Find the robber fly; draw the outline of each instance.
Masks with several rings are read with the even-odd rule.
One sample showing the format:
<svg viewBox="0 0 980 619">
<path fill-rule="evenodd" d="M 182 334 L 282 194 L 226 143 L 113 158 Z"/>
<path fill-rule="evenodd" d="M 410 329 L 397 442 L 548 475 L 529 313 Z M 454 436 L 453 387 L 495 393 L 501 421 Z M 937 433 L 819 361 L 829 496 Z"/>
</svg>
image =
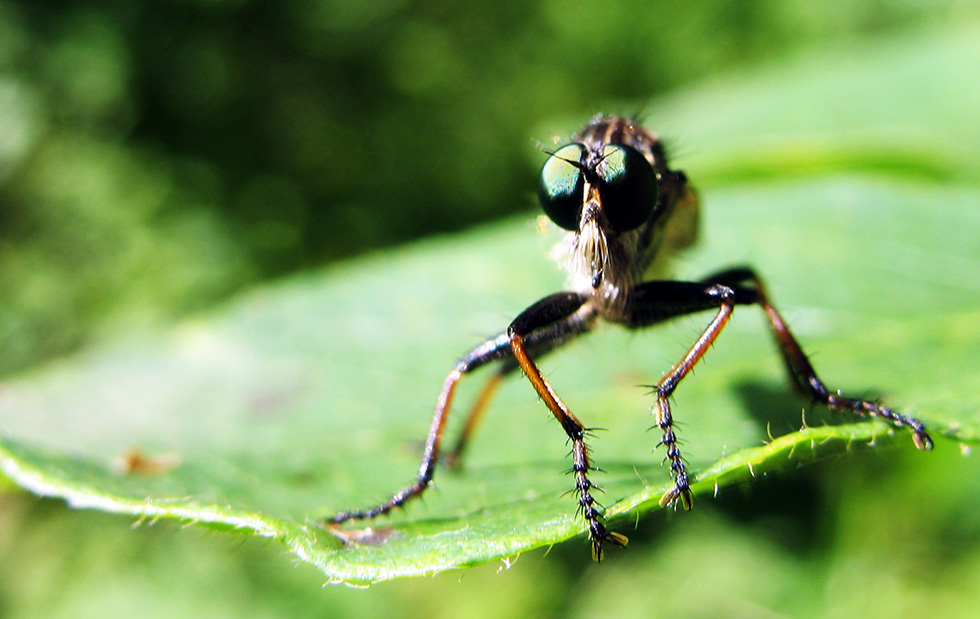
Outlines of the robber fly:
<svg viewBox="0 0 980 619">
<path fill-rule="evenodd" d="M 520 368 L 570 440 L 577 508 L 587 524 L 593 559 L 601 560 L 605 544 L 625 545 L 628 538 L 607 528 L 589 476 L 595 469 L 586 443 L 590 430 L 572 413 L 535 364 L 536 359 L 594 327 L 600 319 L 636 329 L 697 312 L 714 311 L 714 317 L 681 360 L 672 367 L 654 387 L 656 398 L 652 410 L 674 486 L 661 497 L 660 505 L 690 509 L 692 502 L 689 473 L 679 448 L 670 401 L 671 395 L 716 339 L 738 305 L 758 305 L 763 309 L 795 388 L 826 407 L 864 417 L 879 417 L 910 429 L 916 447 L 930 450 L 933 443 L 922 422 L 868 400 L 854 399 L 829 389 L 819 378 L 754 271 L 748 267 L 729 268 L 694 282 L 642 279 L 673 252 L 694 242 L 697 228 L 698 200 L 684 173 L 668 168 L 663 146 L 656 135 L 629 118 L 598 116 L 592 119 L 570 142 L 549 153 L 540 175 L 538 193 L 541 208 L 555 224 L 567 231 L 560 246 L 569 279 L 569 290 L 548 295 L 519 314 L 504 332 L 475 347 L 456 363 L 444 383 L 438 399 L 416 481 L 373 509 L 341 512 L 327 521 L 331 524 L 380 516 L 422 494 L 430 485 L 441 454 L 442 439 L 456 385 L 463 376 L 488 363 L 498 362 L 497 371 L 476 401 L 453 451 L 442 458 L 451 465 L 457 463 L 500 379 Z"/>
</svg>

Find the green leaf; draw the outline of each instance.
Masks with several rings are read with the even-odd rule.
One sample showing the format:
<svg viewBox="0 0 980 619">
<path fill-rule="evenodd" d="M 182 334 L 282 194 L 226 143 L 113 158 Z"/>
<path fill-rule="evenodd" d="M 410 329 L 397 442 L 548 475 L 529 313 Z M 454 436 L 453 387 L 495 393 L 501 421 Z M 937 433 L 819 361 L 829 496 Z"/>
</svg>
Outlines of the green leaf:
<svg viewBox="0 0 980 619">
<path fill-rule="evenodd" d="M 372 523 L 376 543 L 345 542 L 315 524 L 319 518 L 343 509 L 373 506 L 412 479 L 437 393 L 454 360 L 482 338 L 499 332 L 522 308 L 563 285 L 547 254 L 555 235 L 536 233 L 531 216 L 374 255 L 254 291 L 221 309 L 149 340 L 129 340 L 42 369 L 5 384 L 0 392 L 0 468 L 10 481 L 39 495 L 144 519 L 162 518 L 277 539 L 336 582 L 367 583 L 499 560 L 576 537 L 588 553 L 570 491 L 565 436 L 520 376 L 504 382 L 460 473 L 437 472 L 436 487 L 410 507 Z M 703 193 L 704 228 L 700 247 L 676 260 L 677 275 L 689 279 L 737 262 L 754 264 L 828 385 L 849 393 L 877 395 L 929 424 L 939 451 L 977 442 L 980 332 L 980 191 L 975 182 L 980 120 L 958 112 L 977 95 L 977 32 L 938 39 L 923 36 L 919 49 L 875 51 L 863 65 L 825 56 L 680 96 L 650 112 L 650 126 L 711 144 L 711 151 L 679 160 Z M 834 418 L 792 395 L 758 309 L 740 308 L 715 347 L 678 390 L 674 408 L 698 495 L 709 496 L 762 474 L 791 470 L 803 462 L 867 448 L 913 449 L 910 435 L 879 422 Z M 652 434 L 648 388 L 686 351 L 710 317 L 705 314 L 637 334 L 606 326 L 540 362 L 556 389 L 586 425 L 604 428 L 591 442 L 612 527 L 626 531 L 637 516 L 653 511 L 669 482 Z M 485 375 L 461 383 L 450 441 Z M 917 108 L 926 91 L 949 100 L 939 113 Z M 150 459 L 148 467 L 126 467 L 127 452 Z M 944 63 L 912 62 L 922 57 L 943 57 Z M 782 90 L 759 92 L 760 84 L 777 84 Z M 918 130 L 898 124 L 912 116 Z"/>
</svg>

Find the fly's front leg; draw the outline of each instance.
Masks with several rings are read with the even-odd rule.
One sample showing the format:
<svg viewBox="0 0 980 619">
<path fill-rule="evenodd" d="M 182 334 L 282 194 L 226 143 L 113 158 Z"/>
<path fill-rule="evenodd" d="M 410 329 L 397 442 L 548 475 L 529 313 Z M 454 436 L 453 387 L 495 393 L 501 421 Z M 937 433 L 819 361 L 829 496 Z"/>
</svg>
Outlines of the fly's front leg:
<svg viewBox="0 0 980 619">
<path fill-rule="evenodd" d="M 511 353 L 510 337 L 505 333 L 493 340 L 495 345 L 506 349 L 507 356 L 501 359 L 497 366 L 496 372 L 486 383 L 476 399 L 465 421 L 454 448 L 443 458 L 447 466 L 453 470 L 461 465 L 462 457 L 480 422 L 490 402 L 496 393 L 504 377 L 521 367 Z M 530 352 L 530 356 L 538 359 L 572 338 L 588 330 L 592 326 L 591 314 L 585 315 L 579 311 L 545 327 L 535 330 L 524 338 L 525 347 Z M 472 357 L 476 351 L 466 358 Z"/>
<path fill-rule="evenodd" d="M 692 507 L 688 473 L 677 443 L 669 400 L 680 381 L 691 371 L 715 340 L 729 320 L 734 307 L 734 295 L 733 290 L 719 286 L 705 292 L 709 295 L 716 297 L 721 305 L 715 317 L 681 361 L 674 365 L 656 386 L 657 401 L 654 408 L 655 419 L 662 432 L 662 439 L 658 445 L 666 448 L 665 460 L 670 462 L 670 473 L 675 483 L 674 487 L 663 496 L 660 501 L 661 506 L 676 506 L 678 499 L 686 510 Z"/>
<path fill-rule="evenodd" d="M 686 510 L 692 507 L 689 476 L 678 444 L 670 402 L 670 398 L 680 382 L 702 358 L 729 320 L 736 304 L 755 301 L 752 291 L 735 290 L 724 285 L 663 281 L 643 283 L 634 289 L 628 309 L 628 326 L 635 328 L 651 325 L 668 319 L 713 308 L 718 309 L 715 317 L 681 360 L 670 369 L 655 387 L 656 399 L 653 410 L 657 426 L 663 435 L 658 445 L 666 449 L 664 461 L 669 463 L 674 485 L 660 500 L 660 505 L 675 507 L 679 502 Z"/>
<path fill-rule="evenodd" d="M 899 413 L 876 402 L 848 397 L 838 392 L 829 390 L 816 373 L 798 342 L 775 307 L 770 303 L 760 278 L 749 268 L 742 267 L 727 270 L 711 276 L 703 281 L 738 287 L 748 285 L 756 294 L 756 301 L 765 312 L 791 378 L 799 391 L 831 409 L 850 413 L 862 417 L 880 417 L 899 427 L 908 427 L 912 432 L 913 440 L 917 448 L 924 450 L 932 450 L 933 443 L 923 423 L 917 419 Z"/>
<path fill-rule="evenodd" d="M 588 474 L 595 469 L 591 464 L 588 447 L 585 441 L 588 430 L 569 410 L 529 356 L 527 339 L 538 329 L 555 321 L 574 314 L 582 307 L 586 299 L 584 295 L 573 293 L 559 293 L 543 300 L 527 309 L 513 321 L 507 332 L 515 359 L 538 394 L 561 425 L 572 445 L 573 473 L 575 477 L 575 490 L 578 499 L 579 511 L 587 522 L 593 559 L 599 561 L 603 556 L 603 545 L 607 542 L 623 546 L 629 541 L 625 536 L 608 530 L 603 521 L 599 506 L 592 493 L 600 489 L 588 479 Z"/>
</svg>

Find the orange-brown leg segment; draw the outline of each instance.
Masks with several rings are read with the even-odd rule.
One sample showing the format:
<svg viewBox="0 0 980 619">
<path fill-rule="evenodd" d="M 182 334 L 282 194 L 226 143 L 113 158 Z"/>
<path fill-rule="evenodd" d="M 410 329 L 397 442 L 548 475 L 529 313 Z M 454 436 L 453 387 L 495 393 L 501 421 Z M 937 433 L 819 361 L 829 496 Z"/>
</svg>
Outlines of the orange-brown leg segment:
<svg viewBox="0 0 980 619">
<path fill-rule="evenodd" d="M 505 333 L 487 342 L 499 346 L 501 341 L 506 341 L 508 356 L 500 361 L 496 373 L 487 381 L 470 410 L 453 450 L 444 459 L 449 468 L 454 469 L 461 465 L 463 455 L 484 416 L 486 410 L 502 383 L 502 379 L 520 367 L 512 355 L 508 335 Z M 532 331 L 525 339 L 526 348 L 530 351 L 529 357 L 540 358 L 573 337 L 587 331 L 591 326 L 594 315 L 590 313 L 583 315 L 577 313 L 568 316 L 549 325 Z M 462 361 L 470 365 L 473 357 L 480 351 L 482 347 L 470 353 Z M 565 293 L 557 295 L 564 298 Z M 579 295 L 573 295 L 577 300 Z"/>
<path fill-rule="evenodd" d="M 454 447 L 445 458 L 446 466 L 451 469 L 456 469 L 460 467 L 465 450 L 480 423 L 489 404 L 498 390 L 506 371 L 501 371 L 496 373 L 487 381 L 472 407 L 461 430 Z"/>
<path fill-rule="evenodd" d="M 547 298 L 531 307 L 516 318 L 507 331 L 515 358 L 535 390 L 563 428 L 571 444 L 571 452 L 573 461 L 572 472 L 575 477 L 575 490 L 578 500 L 578 508 L 587 523 L 593 559 L 599 562 L 603 557 L 603 545 L 607 542 L 622 546 L 628 543 L 626 536 L 608 530 L 604 524 L 599 505 L 592 494 L 601 490 L 587 478 L 590 472 L 596 470 L 591 464 L 588 447 L 585 441 L 588 430 L 569 410 L 529 356 L 524 337 L 542 323 L 552 322 L 554 314 L 562 315 L 575 310 L 583 304 L 583 297 L 570 293 L 561 293 Z"/>
</svg>

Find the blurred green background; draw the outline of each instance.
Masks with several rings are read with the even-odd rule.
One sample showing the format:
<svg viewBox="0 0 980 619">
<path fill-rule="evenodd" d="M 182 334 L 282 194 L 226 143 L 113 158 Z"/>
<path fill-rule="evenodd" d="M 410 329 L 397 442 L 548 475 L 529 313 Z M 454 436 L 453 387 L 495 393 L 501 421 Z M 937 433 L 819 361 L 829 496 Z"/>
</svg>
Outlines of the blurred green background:
<svg viewBox="0 0 980 619">
<path fill-rule="evenodd" d="M 596 111 L 633 112 L 665 93 L 709 79 L 724 80 L 818 50 L 862 50 L 980 21 L 976 2 L 879 0 L 819 4 L 804 0 L 565 3 L 521 0 L 490 3 L 215 0 L 68 2 L 0 0 L 0 376 L 28 373 L 56 358 L 123 334 L 159 329 L 267 279 L 516 212 L 533 212 L 533 183 L 542 158 L 533 143 L 575 126 Z M 937 603 L 948 613 L 969 617 L 980 602 L 977 522 L 951 522 L 948 500 L 975 511 L 977 494 L 933 495 L 909 508 L 905 487 L 929 487 L 960 455 L 935 453 L 928 460 L 866 455 L 805 470 L 791 479 L 761 481 L 742 497 L 730 495 L 653 531 L 633 531 L 645 551 L 625 553 L 598 568 L 575 543 L 522 557 L 506 575 L 487 567 L 428 579 L 387 584 L 367 592 L 319 588 L 318 573 L 294 566 L 273 544 L 169 526 L 127 530 L 116 517 L 74 511 L 19 495 L 0 495 L 0 616 L 360 616 L 394 612 L 404 616 L 590 616 L 613 611 L 626 615 L 760 616 L 769 614 L 918 615 Z M 945 569 L 925 574 L 915 568 L 933 540 L 957 538 L 929 560 Z M 891 521 L 901 505 L 901 523 L 877 529 L 875 522 Z M 808 572 L 825 588 L 810 587 Z"/>
<path fill-rule="evenodd" d="M 506 1 L 492 3 L 377 1 L 363 3 L 313 0 L 180 0 L 137 2 L 0 1 L 0 291 L 0 376 L 122 330 L 165 324 L 263 279 L 429 234 L 465 228 L 479 221 L 533 208 L 534 177 L 541 162 L 532 140 L 546 141 L 558 130 L 570 132 L 595 111 L 632 112 L 665 91 L 715 75 L 733 76 L 749 67 L 818 47 L 850 45 L 891 32 L 950 23 L 975 3 L 882 1 L 843 2 L 819 7 L 806 1 L 656 2 L 641 10 L 632 2 L 581 3 Z"/>
</svg>

